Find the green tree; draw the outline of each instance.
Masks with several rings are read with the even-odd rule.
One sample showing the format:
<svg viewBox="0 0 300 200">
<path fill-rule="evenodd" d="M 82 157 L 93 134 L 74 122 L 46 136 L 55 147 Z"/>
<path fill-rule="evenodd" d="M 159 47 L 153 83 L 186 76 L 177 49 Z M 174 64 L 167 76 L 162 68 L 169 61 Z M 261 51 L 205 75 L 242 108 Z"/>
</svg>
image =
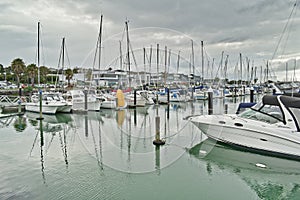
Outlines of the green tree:
<svg viewBox="0 0 300 200">
<path fill-rule="evenodd" d="M 40 66 L 40 82 L 42 83 L 46 83 L 47 79 L 47 75 L 49 74 L 49 69 L 45 66 Z"/>
<path fill-rule="evenodd" d="M 25 64 L 23 60 L 19 58 L 17 58 L 13 60 L 11 64 L 11 68 L 14 73 L 15 74 L 17 79 L 17 84 L 19 88 L 20 82 L 20 78 L 21 74 L 25 72 L 26 65 Z"/>
<path fill-rule="evenodd" d="M 79 68 L 77 67 L 76 66 L 73 70 L 73 74 L 78 74 L 79 72 Z"/>
<path fill-rule="evenodd" d="M 4 72 L 4 68 L 2 64 L 0 64 L 0 73 L 3 73 Z"/>
<path fill-rule="evenodd" d="M 31 85 L 34 86 L 34 80 L 38 73 L 38 69 L 36 65 L 37 64 L 32 64 L 28 65 L 25 71 L 26 74 L 30 80 Z"/>
<path fill-rule="evenodd" d="M 72 69 L 68 68 L 70 69 L 67 69 L 65 72 L 66 79 L 68 80 L 68 87 L 70 87 L 70 81 L 73 77 L 73 73 L 74 74 Z"/>
</svg>

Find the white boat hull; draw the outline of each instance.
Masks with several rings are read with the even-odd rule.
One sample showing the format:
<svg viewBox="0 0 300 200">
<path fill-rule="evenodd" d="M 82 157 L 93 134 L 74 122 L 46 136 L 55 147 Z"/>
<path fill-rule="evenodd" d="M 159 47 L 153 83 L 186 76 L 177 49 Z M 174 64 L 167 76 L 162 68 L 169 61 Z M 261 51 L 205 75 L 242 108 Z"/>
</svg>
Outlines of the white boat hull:
<svg viewBox="0 0 300 200">
<path fill-rule="evenodd" d="M 190 118 L 191 122 L 195 124 L 200 130 L 210 138 L 225 143 L 244 147 L 256 150 L 268 151 L 267 152 L 281 155 L 285 155 L 293 157 L 300 157 L 300 135 L 293 130 L 287 127 L 280 127 L 274 124 L 268 124 L 248 119 L 247 120 L 227 115 L 211 115 L 207 116 L 198 116 Z"/>
<path fill-rule="evenodd" d="M 90 111 L 99 111 L 100 109 L 101 102 L 99 101 L 94 101 L 90 102 L 87 102 L 87 109 Z M 72 110 L 85 110 L 85 102 L 81 101 L 83 102 L 74 102 L 73 100 Z"/>
<path fill-rule="evenodd" d="M 116 101 L 115 100 L 111 101 L 109 100 L 105 100 L 107 101 L 102 101 L 101 104 L 100 108 L 109 109 L 116 109 Z"/>
<path fill-rule="evenodd" d="M 42 104 L 42 113 L 47 114 L 55 114 L 57 111 L 57 107 L 58 109 L 57 105 L 47 104 Z M 39 103 L 35 103 L 29 102 L 31 103 L 26 103 L 25 108 L 26 111 L 35 112 L 40 112 L 40 105 Z"/>
</svg>

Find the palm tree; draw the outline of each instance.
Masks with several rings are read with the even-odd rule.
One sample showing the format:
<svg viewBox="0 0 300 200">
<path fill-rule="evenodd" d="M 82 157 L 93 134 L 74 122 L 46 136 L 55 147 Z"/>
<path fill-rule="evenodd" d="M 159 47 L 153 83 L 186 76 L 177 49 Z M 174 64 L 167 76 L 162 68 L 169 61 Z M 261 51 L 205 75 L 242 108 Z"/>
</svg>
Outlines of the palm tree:
<svg viewBox="0 0 300 200">
<path fill-rule="evenodd" d="M 72 69 L 68 68 L 70 69 L 67 69 L 65 72 L 66 79 L 68 80 L 68 87 L 70 87 L 70 81 L 73 77 L 73 73 L 74 74 Z"/>
<path fill-rule="evenodd" d="M 47 75 L 49 74 L 49 69 L 45 66 L 40 66 L 40 78 L 41 82 L 46 83 L 47 79 Z"/>
<path fill-rule="evenodd" d="M 20 82 L 20 78 L 21 74 L 25 72 L 26 65 L 25 64 L 23 60 L 19 58 L 17 58 L 13 60 L 11 64 L 12 71 L 13 71 L 17 78 L 17 84 L 19 88 Z"/>
<path fill-rule="evenodd" d="M 34 79 L 37 75 L 38 71 L 38 69 L 36 65 L 37 64 L 31 64 L 27 66 L 26 71 L 25 71 L 27 75 L 30 79 L 31 85 L 34 86 Z"/>
</svg>

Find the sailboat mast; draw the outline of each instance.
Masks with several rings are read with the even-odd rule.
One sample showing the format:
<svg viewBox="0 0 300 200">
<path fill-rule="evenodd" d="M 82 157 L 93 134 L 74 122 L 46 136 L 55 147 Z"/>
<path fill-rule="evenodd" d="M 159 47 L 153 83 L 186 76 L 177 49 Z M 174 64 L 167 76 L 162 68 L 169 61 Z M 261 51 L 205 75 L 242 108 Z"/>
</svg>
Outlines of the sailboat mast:
<svg viewBox="0 0 300 200">
<path fill-rule="evenodd" d="M 202 65 L 202 84 L 204 80 L 204 52 L 203 41 L 201 41 L 201 51 Z"/>
<path fill-rule="evenodd" d="M 146 84 L 146 50 L 144 46 L 143 49 L 143 57 L 144 71 L 144 84 Z"/>
<path fill-rule="evenodd" d="M 125 21 L 126 30 L 127 38 L 127 60 L 128 64 L 129 76 L 129 88 L 131 88 L 131 76 L 130 61 L 130 52 L 129 48 L 130 50 L 129 41 L 130 43 L 129 39 L 128 26 L 128 21 Z"/>
<path fill-rule="evenodd" d="M 170 65 L 171 53 L 171 49 L 169 49 L 168 60 L 168 68 L 167 72 L 169 73 Z"/>
<path fill-rule="evenodd" d="M 159 44 L 157 44 L 157 85 L 158 87 L 158 83 L 159 69 Z"/>
<path fill-rule="evenodd" d="M 64 61 L 65 47 L 65 37 L 63 37 L 62 40 L 62 70 L 64 70 Z"/>
<path fill-rule="evenodd" d="M 63 37 L 62 42 L 62 80 L 64 76 L 63 77 L 64 73 L 64 65 L 65 51 L 65 37 Z M 64 90 L 64 87 L 61 88 Z"/>
<path fill-rule="evenodd" d="M 266 72 L 267 81 L 266 79 L 267 82 L 269 79 L 268 75 L 269 73 L 269 62 L 267 61 Z"/>
<path fill-rule="evenodd" d="M 195 75 L 195 71 L 194 60 L 194 53 L 193 40 L 191 40 L 192 56 L 191 60 L 192 59 L 193 75 L 194 76 Z"/>
<path fill-rule="evenodd" d="M 38 42 L 37 40 L 38 45 L 37 56 L 38 74 L 38 84 L 40 87 L 40 47 L 39 49 L 40 45 L 40 22 L 38 22 L 38 26 L 37 37 Z"/>
<path fill-rule="evenodd" d="M 179 68 L 180 55 L 180 51 L 178 52 L 177 63 L 177 70 L 176 71 L 178 76 Z"/>
<path fill-rule="evenodd" d="M 121 41 L 119 41 L 119 45 L 120 57 L 120 70 L 122 70 L 122 64 L 123 60 L 122 57 L 122 48 Z"/>
<path fill-rule="evenodd" d="M 100 71 L 101 56 L 101 52 L 102 40 L 102 27 L 103 15 L 101 14 L 100 20 L 99 35 L 99 50 L 98 65 Z"/>
<path fill-rule="evenodd" d="M 164 77 L 164 85 L 166 85 L 167 71 L 167 46 L 165 46 L 165 64 Z"/>
<path fill-rule="evenodd" d="M 229 55 L 226 55 L 225 64 L 224 68 L 224 72 L 225 80 L 227 79 L 227 71 L 228 59 Z"/>
<path fill-rule="evenodd" d="M 243 75 L 242 70 L 242 55 L 240 52 L 240 73 L 241 77 L 240 75 L 241 81 L 242 84 Z"/>
<path fill-rule="evenodd" d="M 285 80 L 287 83 L 288 79 L 288 62 L 286 62 L 286 80 Z"/>
<path fill-rule="evenodd" d="M 150 73 L 149 86 L 151 84 L 151 80 L 152 76 L 151 75 L 152 71 L 151 70 L 152 56 L 152 44 L 150 47 L 150 54 L 149 58 L 150 56 L 149 61 L 149 75 Z"/>
</svg>

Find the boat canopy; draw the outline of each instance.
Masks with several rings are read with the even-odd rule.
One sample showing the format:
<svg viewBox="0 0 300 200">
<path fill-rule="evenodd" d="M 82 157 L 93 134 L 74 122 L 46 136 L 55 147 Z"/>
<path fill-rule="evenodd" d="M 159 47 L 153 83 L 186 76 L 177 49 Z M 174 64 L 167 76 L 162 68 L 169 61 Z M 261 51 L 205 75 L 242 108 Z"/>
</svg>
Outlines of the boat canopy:
<svg viewBox="0 0 300 200">
<path fill-rule="evenodd" d="M 280 95 L 281 96 L 273 95 L 265 95 L 262 99 L 262 103 L 264 104 L 271 105 L 280 106 L 278 99 L 278 96 L 280 100 L 286 107 L 295 108 L 300 108 L 300 98 L 293 97 Z"/>
</svg>

